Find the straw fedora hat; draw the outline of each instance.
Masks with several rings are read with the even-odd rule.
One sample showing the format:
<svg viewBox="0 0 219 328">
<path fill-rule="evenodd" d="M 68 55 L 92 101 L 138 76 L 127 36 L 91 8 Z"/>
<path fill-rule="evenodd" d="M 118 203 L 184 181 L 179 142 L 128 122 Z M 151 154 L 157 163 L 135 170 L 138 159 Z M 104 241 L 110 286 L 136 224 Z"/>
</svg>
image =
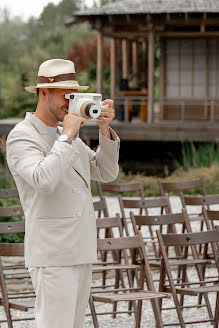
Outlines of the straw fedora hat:
<svg viewBox="0 0 219 328">
<path fill-rule="evenodd" d="M 73 62 L 69 60 L 57 59 L 52 59 L 44 62 L 40 65 L 38 73 L 38 78 L 36 86 L 31 86 L 25 87 L 25 90 L 32 93 L 36 93 L 37 88 L 53 88 L 68 89 L 85 90 L 89 88 L 89 86 L 80 86 L 77 81 L 76 76 L 75 67 Z"/>
</svg>

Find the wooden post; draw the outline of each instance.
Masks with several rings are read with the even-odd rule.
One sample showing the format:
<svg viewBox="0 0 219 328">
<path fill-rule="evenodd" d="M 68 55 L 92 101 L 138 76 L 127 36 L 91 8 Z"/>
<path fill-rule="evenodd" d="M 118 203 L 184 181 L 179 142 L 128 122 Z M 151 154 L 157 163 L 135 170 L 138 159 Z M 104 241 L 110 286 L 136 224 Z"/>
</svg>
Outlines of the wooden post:
<svg viewBox="0 0 219 328">
<path fill-rule="evenodd" d="M 138 42 L 134 41 L 132 43 L 132 64 L 133 76 L 135 80 L 138 78 L 138 58 L 137 43 Z"/>
<path fill-rule="evenodd" d="M 100 30 L 97 36 L 97 69 L 96 73 L 97 79 L 97 92 L 102 94 L 103 92 L 103 46 L 104 40 L 103 35 L 101 31 Z"/>
<path fill-rule="evenodd" d="M 149 124 L 152 123 L 153 115 L 153 110 L 154 90 L 154 63 L 155 65 L 154 58 L 154 34 L 153 27 L 151 24 L 148 37 L 148 117 L 148 122 Z"/>
<path fill-rule="evenodd" d="M 111 39 L 110 54 L 110 93 L 111 99 L 115 99 L 116 87 L 116 46 L 116 42 L 115 38 L 113 38 Z"/>
<path fill-rule="evenodd" d="M 129 72 L 129 68 L 128 53 L 128 41 L 127 39 L 123 39 L 122 42 L 122 76 L 124 79 L 128 79 Z"/>
<path fill-rule="evenodd" d="M 159 119 L 162 120 L 164 119 L 164 102 L 163 102 L 165 95 L 165 58 L 165 41 L 162 37 L 160 40 L 160 48 L 161 52 L 160 59 L 160 76 L 159 93 L 160 111 L 160 115 Z"/>
<path fill-rule="evenodd" d="M 147 59 L 147 42 L 145 39 L 142 43 L 142 55 L 143 61 L 142 70 L 141 79 L 146 82 L 145 89 L 148 89 L 148 76 Z"/>
</svg>

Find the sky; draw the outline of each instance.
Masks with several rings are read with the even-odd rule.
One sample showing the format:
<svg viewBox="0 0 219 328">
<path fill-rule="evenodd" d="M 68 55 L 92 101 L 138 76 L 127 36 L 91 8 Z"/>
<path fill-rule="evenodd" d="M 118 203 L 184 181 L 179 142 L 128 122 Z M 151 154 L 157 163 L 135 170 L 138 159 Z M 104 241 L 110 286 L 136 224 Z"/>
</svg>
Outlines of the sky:
<svg viewBox="0 0 219 328">
<path fill-rule="evenodd" d="M 32 16 L 36 17 L 40 17 L 39 16 L 43 10 L 44 7 L 50 2 L 54 3 L 56 5 L 62 1 L 60 0 L 33 0 L 35 1 L 27 0 L 0 0 L 0 9 L 7 8 L 9 11 L 11 17 L 16 16 L 21 16 L 24 21 L 28 20 L 28 18 Z M 86 0 L 88 7 L 91 2 L 92 4 L 92 0 Z"/>
</svg>

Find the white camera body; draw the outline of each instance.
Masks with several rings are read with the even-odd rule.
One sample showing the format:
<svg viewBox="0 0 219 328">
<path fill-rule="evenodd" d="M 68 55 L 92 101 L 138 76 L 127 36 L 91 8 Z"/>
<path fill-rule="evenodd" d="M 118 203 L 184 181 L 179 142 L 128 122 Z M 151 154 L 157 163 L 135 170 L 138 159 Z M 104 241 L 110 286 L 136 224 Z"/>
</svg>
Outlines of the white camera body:
<svg viewBox="0 0 219 328">
<path fill-rule="evenodd" d="M 65 94 L 65 98 L 69 100 L 69 113 L 72 112 L 76 113 L 77 115 L 86 119 L 96 119 L 100 116 L 101 112 L 102 99 L 102 95 L 97 93 L 81 93 L 75 92 L 77 93 L 73 93 Z"/>
</svg>

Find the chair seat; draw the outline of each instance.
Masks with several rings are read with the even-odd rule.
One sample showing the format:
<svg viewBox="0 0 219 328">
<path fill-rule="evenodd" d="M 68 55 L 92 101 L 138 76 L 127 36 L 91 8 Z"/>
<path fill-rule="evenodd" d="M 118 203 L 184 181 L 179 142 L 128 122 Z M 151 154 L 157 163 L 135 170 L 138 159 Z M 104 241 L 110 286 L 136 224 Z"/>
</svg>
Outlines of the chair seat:
<svg viewBox="0 0 219 328">
<path fill-rule="evenodd" d="M 141 291 L 137 292 L 127 293 L 108 295 L 102 295 L 104 296 L 98 295 L 94 295 L 93 298 L 94 301 L 106 303 L 114 303 L 120 301 L 134 301 L 151 299 L 156 298 L 170 298 L 171 296 L 170 294 L 166 293 L 158 292 Z"/>
<path fill-rule="evenodd" d="M 177 260 L 169 260 L 169 264 L 172 266 L 181 265 L 186 265 L 203 264 L 210 264 L 213 262 L 209 259 L 210 260 L 196 259 L 198 260 L 190 259 L 181 259 Z M 161 266 L 161 260 L 158 259 L 158 260 L 151 261 L 150 264 L 151 267 L 158 268 Z"/>
<path fill-rule="evenodd" d="M 209 286 L 203 286 L 191 288 L 186 287 L 184 288 L 176 288 L 176 292 L 177 294 L 186 295 L 195 296 L 199 294 L 200 293 L 206 293 L 215 292 L 219 292 L 219 284 L 215 284 L 217 285 Z M 165 287 L 165 291 L 170 292 L 171 292 L 171 290 L 168 286 L 166 289 Z"/>
<path fill-rule="evenodd" d="M 106 270 L 125 270 L 129 269 L 134 270 L 139 269 L 139 266 L 137 265 L 129 265 L 118 264 L 114 265 L 95 265 L 95 267 L 93 267 L 92 271 L 95 272 Z"/>
</svg>

